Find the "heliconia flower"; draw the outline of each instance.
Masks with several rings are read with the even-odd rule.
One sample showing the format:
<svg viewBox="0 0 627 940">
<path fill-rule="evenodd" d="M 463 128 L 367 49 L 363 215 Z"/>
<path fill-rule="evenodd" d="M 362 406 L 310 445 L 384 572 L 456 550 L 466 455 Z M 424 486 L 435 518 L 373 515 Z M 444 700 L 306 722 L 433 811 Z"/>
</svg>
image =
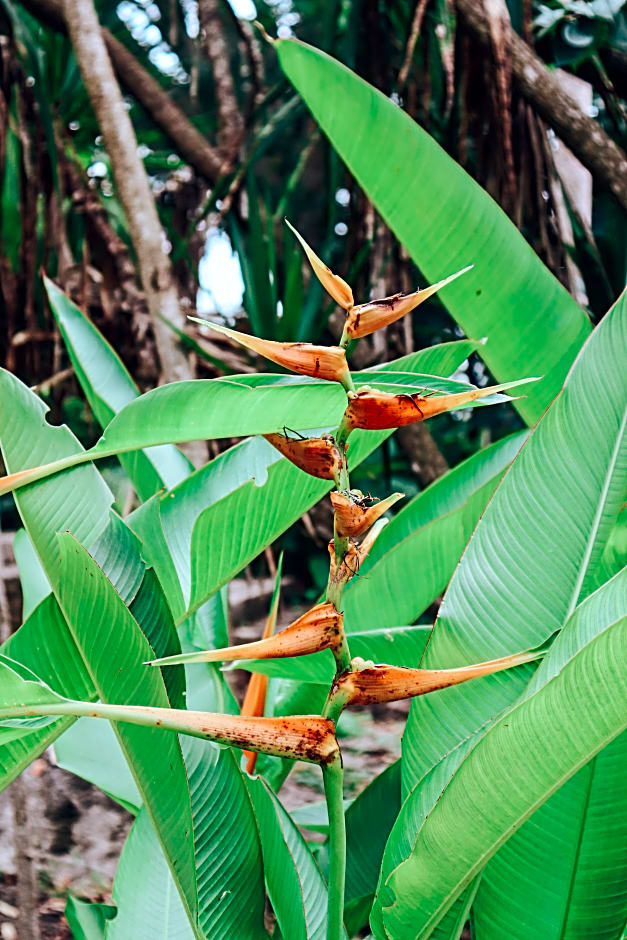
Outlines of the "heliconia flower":
<svg viewBox="0 0 627 940">
<path fill-rule="evenodd" d="M 338 681 L 338 689 L 344 693 L 347 704 L 362 705 L 399 700 L 429 693 L 479 677 L 492 674 L 540 658 L 542 651 L 532 650 L 477 664 L 456 668 L 436 670 L 364 663 L 364 668 L 343 675 Z"/>
<path fill-rule="evenodd" d="M 271 433 L 263 436 L 289 460 L 298 467 L 310 475 L 321 479 L 332 480 L 338 483 L 343 463 L 343 457 L 340 449 L 333 440 L 327 437 L 303 439 L 291 439 L 282 434 L 276 433 Z"/>
<path fill-rule="evenodd" d="M 362 428 L 371 430 L 390 429 L 415 423 L 454 409 L 468 403 L 497 393 L 535 379 L 530 378 L 484 388 L 470 388 L 466 391 L 450 394 L 439 394 L 431 390 L 401 393 L 396 394 L 377 390 L 364 386 L 356 393 L 348 392 L 349 402 L 342 423 L 345 434 L 356 428 Z"/>
<path fill-rule="evenodd" d="M 333 273 L 311 248 L 289 221 L 285 219 L 286 223 L 298 240 L 304 250 L 316 276 L 330 296 L 342 307 L 347 310 L 353 307 L 354 301 L 351 288 L 341 277 Z"/>
<path fill-rule="evenodd" d="M 401 493 L 395 493 L 369 507 L 365 505 L 366 500 L 358 494 L 350 492 L 331 492 L 330 497 L 334 509 L 335 529 L 337 536 L 357 538 L 373 525 L 375 521 L 405 495 Z"/>
<path fill-rule="evenodd" d="M 339 641 L 342 625 L 342 616 L 332 604 L 324 603 L 314 607 L 280 632 L 257 641 L 219 649 L 184 653 L 147 662 L 143 665 L 160 666 L 206 662 L 234 661 L 267 658 L 281 658 L 305 655 L 336 646 Z"/>
<path fill-rule="evenodd" d="M 409 294 L 403 294 L 399 293 L 379 300 L 375 300 L 355 306 L 349 310 L 344 330 L 345 336 L 351 339 L 357 339 L 368 335 L 396 321 L 412 311 L 443 287 L 471 269 L 474 265 L 470 265 L 432 285 Z"/>
<path fill-rule="evenodd" d="M 324 346 L 301 342 L 283 342 L 261 339 L 252 335 L 242 333 L 221 325 L 194 317 L 188 317 L 192 321 L 200 323 L 232 339 L 247 348 L 293 372 L 311 377 L 339 382 L 349 388 L 351 381 L 344 348 L 337 346 Z"/>
</svg>

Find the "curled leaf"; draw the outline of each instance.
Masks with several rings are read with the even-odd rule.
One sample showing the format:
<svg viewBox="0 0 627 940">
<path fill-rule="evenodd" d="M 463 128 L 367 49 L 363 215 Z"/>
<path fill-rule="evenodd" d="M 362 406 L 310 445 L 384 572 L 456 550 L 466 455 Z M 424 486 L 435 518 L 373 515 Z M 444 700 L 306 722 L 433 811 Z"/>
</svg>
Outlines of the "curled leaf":
<svg viewBox="0 0 627 940">
<path fill-rule="evenodd" d="M 346 697 L 347 704 L 362 705 L 399 700 L 429 693 L 479 677 L 492 674 L 537 659 L 542 655 L 542 651 L 534 650 L 503 657 L 490 661 L 458 668 L 434 670 L 364 663 L 364 668 L 343 675 L 338 682 L 338 689 L 342 691 Z"/>
<path fill-rule="evenodd" d="M 413 310 L 443 287 L 471 269 L 474 265 L 470 265 L 450 276 L 432 285 L 409 294 L 399 294 L 355 306 L 349 311 L 345 326 L 345 335 L 350 339 L 357 339 L 368 335 L 383 328 L 401 318 Z"/>
<path fill-rule="evenodd" d="M 323 346 L 300 342 L 280 342 L 263 339 L 236 331 L 224 326 L 190 316 L 189 319 L 202 324 L 232 339 L 247 348 L 285 368 L 296 373 L 316 378 L 339 382 L 343 384 L 350 384 L 350 377 L 344 349 L 333 346 Z"/>
<path fill-rule="evenodd" d="M 333 273 L 327 265 L 320 259 L 290 222 L 286 219 L 286 223 L 298 240 L 306 254 L 316 276 L 330 296 L 342 307 L 347 310 L 351 308 L 354 302 L 351 288 L 341 277 Z"/>
<path fill-rule="evenodd" d="M 356 428 L 375 430 L 396 428 L 421 421 L 464 405 L 536 379 L 530 378 L 485 388 L 470 387 L 467 391 L 450 394 L 438 394 L 430 390 L 417 392 L 396 394 L 364 387 L 357 393 L 348 392 L 349 401 L 342 424 L 346 434 Z"/>
<path fill-rule="evenodd" d="M 342 617 L 332 604 L 324 603 L 314 607 L 277 634 L 248 643 L 221 649 L 201 651 L 176 655 L 148 662 L 144 665 L 157 666 L 165 666 L 186 663 L 231 661 L 266 658 L 281 658 L 305 655 L 336 646 L 341 633 Z"/>
<path fill-rule="evenodd" d="M 343 460 L 342 452 L 332 439 L 328 438 L 291 439 L 282 434 L 272 433 L 263 436 L 289 460 L 298 467 L 310 475 L 322 479 L 339 481 Z"/>
<path fill-rule="evenodd" d="M 358 537 L 368 529 L 392 506 L 405 495 L 401 493 L 395 493 L 371 506 L 366 506 L 366 500 L 350 491 L 348 492 L 331 492 L 330 497 L 334 510 L 336 534 L 341 537 Z"/>
</svg>

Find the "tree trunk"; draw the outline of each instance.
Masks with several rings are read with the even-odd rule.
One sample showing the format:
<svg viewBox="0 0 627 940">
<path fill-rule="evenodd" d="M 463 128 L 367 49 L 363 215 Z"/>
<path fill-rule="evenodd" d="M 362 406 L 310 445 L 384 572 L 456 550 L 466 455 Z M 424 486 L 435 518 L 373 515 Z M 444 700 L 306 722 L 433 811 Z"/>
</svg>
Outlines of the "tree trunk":
<svg viewBox="0 0 627 940">
<path fill-rule="evenodd" d="M 164 380 L 169 382 L 193 378 L 190 365 L 174 334 L 163 318 L 182 330 L 184 323 L 164 233 L 161 227 L 154 198 L 138 150 L 136 137 L 111 65 L 92 0 L 63 0 L 64 16 L 81 74 L 97 119 L 111 163 L 117 193 L 125 213 L 152 322 Z M 202 450 L 200 446 L 194 455 L 198 460 Z"/>
</svg>

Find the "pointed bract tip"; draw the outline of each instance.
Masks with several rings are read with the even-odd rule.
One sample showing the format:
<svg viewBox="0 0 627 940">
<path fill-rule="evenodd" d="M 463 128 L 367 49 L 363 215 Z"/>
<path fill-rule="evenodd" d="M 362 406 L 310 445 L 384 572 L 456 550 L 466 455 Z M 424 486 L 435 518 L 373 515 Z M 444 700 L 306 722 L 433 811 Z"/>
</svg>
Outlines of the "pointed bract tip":
<svg viewBox="0 0 627 940">
<path fill-rule="evenodd" d="M 414 310 L 421 304 L 443 288 L 471 269 L 471 265 L 431 285 L 409 294 L 397 294 L 355 306 L 349 311 L 344 329 L 345 335 L 350 339 L 357 339 L 371 334 L 391 324 Z"/>
<path fill-rule="evenodd" d="M 338 275 L 334 274 L 328 266 L 323 262 L 286 217 L 285 222 L 298 240 L 306 255 L 316 276 L 327 292 L 340 306 L 347 310 L 353 308 L 354 302 L 351 287 Z"/>
</svg>

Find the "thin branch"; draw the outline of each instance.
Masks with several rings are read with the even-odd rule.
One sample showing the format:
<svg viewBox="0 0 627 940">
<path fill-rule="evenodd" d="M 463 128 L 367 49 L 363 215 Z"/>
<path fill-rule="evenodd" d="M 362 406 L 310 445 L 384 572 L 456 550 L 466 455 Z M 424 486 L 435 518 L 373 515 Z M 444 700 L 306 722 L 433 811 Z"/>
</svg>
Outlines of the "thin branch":
<svg viewBox="0 0 627 940">
<path fill-rule="evenodd" d="M 203 30 L 206 53 L 212 69 L 219 120 L 218 143 L 225 156 L 229 161 L 233 160 L 243 138 L 244 124 L 239 108 L 230 65 L 229 49 L 224 34 L 224 28 L 220 12 L 219 0 L 199 0 L 198 5 L 199 18 Z"/>
<path fill-rule="evenodd" d="M 131 52 L 106 29 L 102 29 L 102 34 L 115 71 L 123 87 L 138 101 L 158 127 L 166 134 L 177 152 L 201 175 L 214 184 L 221 174 L 223 161 L 220 154 L 194 126 L 183 112 Z M 26 9 L 44 23 L 57 31 L 66 32 L 61 0 L 19 0 Z"/>
<path fill-rule="evenodd" d="M 428 0 L 419 0 L 416 7 L 406 48 L 404 60 L 398 75 L 398 87 L 401 91 L 406 83 L 416 45 L 426 10 Z"/>
</svg>

